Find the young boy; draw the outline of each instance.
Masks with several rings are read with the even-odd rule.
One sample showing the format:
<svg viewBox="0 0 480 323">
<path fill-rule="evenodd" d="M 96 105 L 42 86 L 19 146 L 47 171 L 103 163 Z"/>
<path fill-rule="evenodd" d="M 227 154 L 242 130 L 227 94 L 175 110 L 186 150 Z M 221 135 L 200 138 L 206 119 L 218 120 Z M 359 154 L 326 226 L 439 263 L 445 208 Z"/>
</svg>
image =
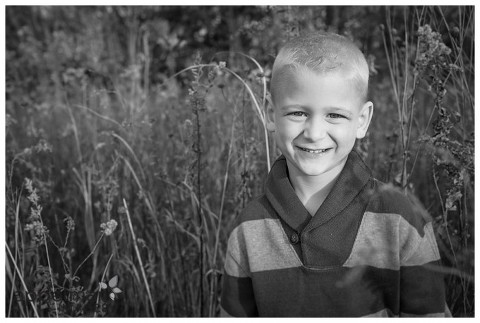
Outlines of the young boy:
<svg viewBox="0 0 480 323">
<path fill-rule="evenodd" d="M 271 84 L 272 105 L 267 109 L 268 129 L 273 135 L 282 154 L 273 165 L 266 182 L 265 193 L 246 207 L 229 238 L 225 264 L 225 271 L 221 304 L 223 316 L 300 316 L 315 317 L 398 316 L 445 316 L 445 301 L 443 279 L 439 271 L 440 259 L 431 224 L 420 208 L 403 194 L 373 178 L 358 154 L 352 151 L 355 141 L 365 136 L 373 113 L 373 103 L 367 100 L 369 70 L 363 54 L 352 42 L 339 35 L 327 33 L 316 33 L 290 40 L 282 49 L 274 62 Z"/>
</svg>

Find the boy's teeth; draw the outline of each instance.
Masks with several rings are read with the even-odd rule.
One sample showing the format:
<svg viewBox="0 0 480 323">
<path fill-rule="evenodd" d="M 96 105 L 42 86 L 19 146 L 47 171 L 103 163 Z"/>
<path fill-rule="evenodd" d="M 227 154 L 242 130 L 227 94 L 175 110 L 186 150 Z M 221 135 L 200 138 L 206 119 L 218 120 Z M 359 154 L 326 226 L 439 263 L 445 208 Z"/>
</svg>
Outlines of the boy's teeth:
<svg viewBox="0 0 480 323">
<path fill-rule="evenodd" d="M 299 147 L 303 150 L 310 153 L 315 153 L 317 154 L 322 153 L 328 150 L 326 149 L 319 149 L 313 150 L 301 147 Z"/>
</svg>

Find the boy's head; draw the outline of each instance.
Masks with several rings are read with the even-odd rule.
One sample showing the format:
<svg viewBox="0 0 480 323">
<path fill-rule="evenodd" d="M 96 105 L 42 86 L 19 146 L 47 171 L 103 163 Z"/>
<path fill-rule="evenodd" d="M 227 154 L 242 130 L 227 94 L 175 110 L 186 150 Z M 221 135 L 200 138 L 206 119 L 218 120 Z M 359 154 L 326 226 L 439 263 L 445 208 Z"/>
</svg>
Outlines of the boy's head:
<svg viewBox="0 0 480 323">
<path fill-rule="evenodd" d="M 279 93 L 287 86 L 288 77 L 294 73 L 308 70 L 326 76 L 330 74 L 337 73 L 352 83 L 352 88 L 356 91 L 350 95 L 358 95 L 363 102 L 367 99 L 369 72 L 368 65 L 363 54 L 360 50 L 353 42 L 346 38 L 337 34 L 324 32 L 316 32 L 292 39 L 282 47 L 275 60 L 272 71 L 272 76 L 270 84 L 270 91 L 274 102 Z"/>
<path fill-rule="evenodd" d="M 351 41 L 339 35 L 328 33 L 315 33 L 293 39 L 281 49 L 275 61 L 272 73 L 271 85 L 272 105 L 267 108 L 267 129 L 273 133 L 279 148 L 286 158 L 290 174 L 307 175 L 311 176 L 324 175 L 326 180 L 340 172 L 356 140 L 365 136 L 373 111 L 373 104 L 366 100 L 368 88 L 368 66 L 362 53 Z"/>
</svg>

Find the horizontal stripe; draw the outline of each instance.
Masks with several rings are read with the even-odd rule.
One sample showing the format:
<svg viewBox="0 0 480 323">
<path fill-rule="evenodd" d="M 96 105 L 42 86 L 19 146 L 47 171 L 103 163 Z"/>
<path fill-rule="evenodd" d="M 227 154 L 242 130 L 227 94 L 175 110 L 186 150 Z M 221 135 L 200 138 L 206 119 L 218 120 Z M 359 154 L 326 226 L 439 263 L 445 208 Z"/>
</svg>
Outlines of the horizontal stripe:
<svg viewBox="0 0 480 323">
<path fill-rule="evenodd" d="M 376 313 L 388 307 L 393 312 L 399 313 L 399 296 L 397 292 L 399 288 L 399 277 L 398 272 L 370 267 L 356 268 L 345 268 L 339 267 L 328 270 L 311 270 L 301 267 L 271 271 L 257 272 L 252 275 L 254 292 L 258 307 L 259 316 L 276 317 L 282 316 L 299 317 L 358 317 Z"/>
<path fill-rule="evenodd" d="M 441 275 L 430 272 L 427 266 L 402 268 L 402 273 L 395 271 L 370 267 L 344 268 L 333 268 L 329 270 L 311 270 L 301 267 L 270 271 L 257 272 L 252 274 L 252 279 L 232 277 L 225 274 L 224 290 L 229 290 L 222 297 L 222 305 L 229 315 L 242 316 L 251 313 L 262 316 L 273 317 L 287 316 L 294 317 L 327 317 L 396 316 L 406 313 L 411 316 L 445 316 L 445 311 L 444 295 Z"/>
<path fill-rule="evenodd" d="M 246 259 L 241 253 L 241 251 L 237 248 L 229 245 L 226 255 L 224 265 L 225 271 L 228 275 L 236 277 L 250 277 L 250 272 L 248 268 L 248 262 L 244 260 Z M 239 259 L 243 259 L 243 267 L 241 264 Z"/>
<path fill-rule="evenodd" d="M 402 216 L 397 214 L 365 212 L 352 248 L 351 253 L 343 265 L 346 267 L 352 267 L 365 265 L 374 267 L 394 270 L 398 270 L 401 266 L 419 266 L 439 259 L 440 257 L 437 249 L 432 227 L 430 221 L 422 231 L 426 233 L 422 237 L 417 230 Z"/>
<path fill-rule="evenodd" d="M 241 223 L 255 220 L 259 220 L 267 218 L 272 219 L 277 219 L 276 213 L 274 209 L 269 201 L 265 195 L 261 195 L 263 196 L 258 197 L 249 202 L 242 211 L 241 216 L 237 218 L 236 226 Z"/>
<path fill-rule="evenodd" d="M 366 211 L 375 213 L 398 214 L 406 221 L 417 230 L 422 237 L 424 234 L 423 230 L 425 223 L 431 221 L 431 217 L 430 216 L 421 203 L 413 194 L 404 191 L 394 186 L 390 183 L 384 183 L 374 179 L 375 184 L 375 188 L 368 204 Z"/>
<path fill-rule="evenodd" d="M 293 248 L 288 238 L 284 232 L 279 220 L 271 219 L 264 219 L 244 222 L 232 231 L 228 243 L 228 251 L 225 264 L 225 270 L 229 275 L 239 277 L 245 277 L 254 272 L 281 269 L 302 266 L 301 262 Z"/>
<path fill-rule="evenodd" d="M 445 294 L 443 278 L 443 274 L 436 269 L 440 264 L 439 260 L 431 263 L 420 266 L 416 266 L 402 267 L 400 273 L 401 288 L 400 293 L 401 293 L 400 306 L 402 312 L 417 315 L 424 315 L 430 313 L 442 313 L 445 309 Z"/>
<path fill-rule="evenodd" d="M 255 298 L 253 293 L 252 280 L 249 278 L 243 278 L 233 277 L 226 274 L 223 277 L 223 284 L 221 300 L 221 306 L 228 315 L 236 317 L 258 316 Z"/>
<path fill-rule="evenodd" d="M 405 257 L 401 262 L 401 266 L 416 266 L 435 261 L 440 259 L 440 256 L 436 242 L 432 224 L 433 223 L 429 222 L 425 225 L 424 230 L 425 234 L 423 238 L 419 238 L 419 235 L 417 238 L 418 243 L 416 247 L 412 248 L 412 253 L 405 255 Z"/>
</svg>

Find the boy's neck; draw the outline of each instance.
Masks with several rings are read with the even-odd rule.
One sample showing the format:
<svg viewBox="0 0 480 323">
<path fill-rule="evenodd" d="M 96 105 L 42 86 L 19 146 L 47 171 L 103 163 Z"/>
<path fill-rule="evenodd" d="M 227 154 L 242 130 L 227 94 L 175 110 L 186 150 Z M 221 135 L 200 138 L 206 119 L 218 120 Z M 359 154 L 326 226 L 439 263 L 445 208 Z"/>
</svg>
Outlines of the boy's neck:
<svg viewBox="0 0 480 323">
<path fill-rule="evenodd" d="M 345 161 L 329 171 L 329 172 L 316 176 L 310 176 L 301 174 L 293 167 L 288 167 L 288 160 L 287 165 L 289 172 L 289 179 L 298 197 L 312 217 L 323 203 L 333 187 L 336 181 L 345 164 L 346 160 Z"/>
</svg>

